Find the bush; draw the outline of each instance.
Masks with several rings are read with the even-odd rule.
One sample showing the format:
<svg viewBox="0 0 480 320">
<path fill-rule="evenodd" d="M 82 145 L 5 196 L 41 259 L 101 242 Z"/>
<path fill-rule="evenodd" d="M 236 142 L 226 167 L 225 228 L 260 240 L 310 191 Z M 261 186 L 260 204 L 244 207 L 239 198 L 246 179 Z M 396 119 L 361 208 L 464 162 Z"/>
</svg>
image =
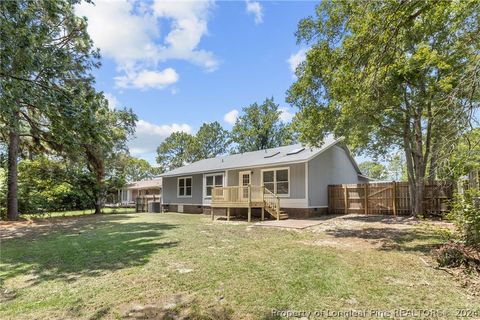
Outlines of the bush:
<svg viewBox="0 0 480 320">
<path fill-rule="evenodd" d="M 465 244 L 480 247 L 480 189 L 471 189 L 467 190 L 462 194 L 456 194 L 452 202 L 451 201 L 452 208 L 448 217 L 453 220 L 459 230 L 461 239 Z"/>
</svg>

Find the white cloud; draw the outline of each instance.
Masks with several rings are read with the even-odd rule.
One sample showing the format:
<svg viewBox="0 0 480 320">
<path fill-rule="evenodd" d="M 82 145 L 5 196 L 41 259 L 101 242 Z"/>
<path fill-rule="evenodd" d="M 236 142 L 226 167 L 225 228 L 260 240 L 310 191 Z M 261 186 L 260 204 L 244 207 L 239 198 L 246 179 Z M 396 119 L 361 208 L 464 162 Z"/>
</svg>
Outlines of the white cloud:
<svg viewBox="0 0 480 320">
<path fill-rule="evenodd" d="M 125 76 L 121 76 L 115 77 L 116 83 L 118 87 L 123 88 L 132 88 L 143 89 L 154 88 L 161 89 L 178 81 L 179 77 L 178 73 L 172 68 L 168 68 L 161 71 L 155 71 L 143 70 L 138 72 L 134 71 L 127 71 Z"/>
<path fill-rule="evenodd" d="M 263 8 L 261 4 L 259 2 L 255 1 L 246 0 L 246 11 L 254 15 L 255 23 L 255 24 L 259 24 L 263 22 Z"/>
<path fill-rule="evenodd" d="M 95 5 L 83 2 L 75 7 L 76 15 L 88 17 L 88 31 L 96 46 L 100 48 L 102 55 L 114 59 L 117 64 L 117 71 L 121 74 L 115 78 L 118 87 L 145 88 L 164 88 L 170 84 L 175 83 L 172 68 L 160 68 L 159 64 L 172 59 L 184 60 L 202 67 L 209 72 L 215 70 L 219 64 L 213 53 L 199 48 L 202 37 L 208 33 L 207 25 L 210 11 L 213 6 L 213 1 L 164 1 L 156 0 L 148 3 L 135 0 L 98 0 Z M 160 26 L 168 26 L 168 33 L 161 33 Z M 141 75 L 148 77 L 147 81 L 140 80 L 134 81 Z M 170 79 L 164 82 L 165 75 Z M 163 74 L 168 69 L 168 75 Z"/>
<path fill-rule="evenodd" d="M 142 14 L 137 14 L 133 12 L 133 4 L 127 0 L 119 1 L 115 1 L 99 0 L 94 4 L 83 2 L 75 7 L 76 15 L 88 17 L 88 31 L 96 46 L 100 48 L 102 55 L 110 57 L 121 63 L 139 59 L 146 59 L 154 57 L 155 53 L 155 48 L 154 37 L 159 35 L 158 30 L 154 16 L 146 13 Z"/>
<path fill-rule="evenodd" d="M 207 24 L 210 11 L 213 5 L 213 1 L 155 1 L 153 5 L 153 11 L 156 17 L 166 19 L 171 21 L 171 31 L 165 36 L 164 45 L 158 52 L 158 57 L 160 60 L 173 59 L 183 59 L 202 66 L 209 71 L 215 70 L 218 66 L 218 62 L 211 52 L 197 49 L 201 38 L 208 33 Z"/>
<path fill-rule="evenodd" d="M 287 63 L 289 64 L 290 69 L 293 73 L 295 72 L 297 67 L 306 59 L 306 55 L 307 49 L 303 48 L 305 49 L 300 49 L 300 50 L 293 54 L 287 59 Z"/>
<path fill-rule="evenodd" d="M 279 117 L 281 121 L 285 123 L 290 122 L 293 118 L 295 114 L 290 108 L 285 107 L 281 107 L 280 109 L 279 107 L 280 115 Z"/>
<path fill-rule="evenodd" d="M 224 115 L 224 121 L 229 124 L 232 125 L 234 125 L 238 117 L 239 113 L 239 111 L 235 109 L 232 110 Z"/>
<path fill-rule="evenodd" d="M 192 127 L 187 124 L 180 124 L 156 125 L 140 119 L 137 123 L 135 137 L 128 143 L 130 153 L 135 156 L 141 156 L 145 154 L 154 153 L 159 145 L 167 137 L 174 132 L 180 132 L 192 133 Z"/>
<path fill-rule="evenodd" d="M 119 103 L 118 99 L 112 94 L 107 92 L 103 94 L 104 95 L 108 102 L 109 108 L 112 110 L 116 109 L 118 107 Z"/>
</svg>

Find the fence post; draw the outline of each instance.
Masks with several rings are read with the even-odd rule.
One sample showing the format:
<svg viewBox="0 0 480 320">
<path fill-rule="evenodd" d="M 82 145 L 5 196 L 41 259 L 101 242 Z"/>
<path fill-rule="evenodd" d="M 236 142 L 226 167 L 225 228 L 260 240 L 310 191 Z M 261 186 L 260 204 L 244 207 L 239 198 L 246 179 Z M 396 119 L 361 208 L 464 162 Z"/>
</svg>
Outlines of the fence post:
<svg viewBox="0 0 480 320">
<path fill-rule="evenodd" d="M 343 185 L 344 193 L 344 213 L 347 214 L 348 212 L 348 197 L 347 186 L 345 185 Z"/>
<path fill-rule="evenodd" d="M 364 207 L 366 216 L 368 213 L 368 183 L 365 183 L 364 186 L 364 191 L 365 203 Z"/>
<path fill-rule="evenodd" d="M 396 197 L 397 199 L 396 190 L 396 183 L 397 182 L 393 181 L 392 191 L 393 195 L 392 193 L 393 201 L 393 213 L 395 217 L 397 215 L 396 204 Z"/>
</svg>

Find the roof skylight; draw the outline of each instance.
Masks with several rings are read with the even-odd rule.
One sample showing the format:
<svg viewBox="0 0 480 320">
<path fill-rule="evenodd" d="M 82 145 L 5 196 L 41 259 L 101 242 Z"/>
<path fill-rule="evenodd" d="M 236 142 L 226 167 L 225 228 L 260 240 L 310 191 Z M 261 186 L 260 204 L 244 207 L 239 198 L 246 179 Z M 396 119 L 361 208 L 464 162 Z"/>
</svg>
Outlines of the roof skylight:
<svg viewBox="0 0 480 320">
<path fill-rule="evenodd" d="M 306 149 L 303 147 L 300 148 L 297 148 L 288 152 L 287 155 L 292 155 L 297 154 L 303 151 L 304 150 Z"/>
<path fill-rule="evenodd" d="M 265 158 L 271 158 L 279 154 L 281 152 L 277 151 L 279 152 L 276 152 L 272 154 L 268 154 L 263 157 Z"/>
</svg>

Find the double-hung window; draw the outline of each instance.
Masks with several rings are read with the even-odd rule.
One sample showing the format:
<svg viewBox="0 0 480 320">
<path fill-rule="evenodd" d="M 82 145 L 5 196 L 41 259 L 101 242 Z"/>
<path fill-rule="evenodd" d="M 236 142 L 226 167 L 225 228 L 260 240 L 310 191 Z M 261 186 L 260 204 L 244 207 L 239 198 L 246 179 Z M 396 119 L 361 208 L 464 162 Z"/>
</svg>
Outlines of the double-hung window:
<svg viewBox="0 0 480 320">
<path fill-rule="evenodd" d="M 278 169 L 268 169 L 262 171 L 262 182 L 265 187 L 272 192 L 278 195 L 289 196 L 290 185 L 289 176 L 289 168 L 280 168 Z"/>
<path fill-rule="evenodd" d="M 223 174 L 211 174 L 213 175 L 209 175 L 205 176 L 205 196 L 207 197 L 211 197 L 212 195 L 212 189 L 215 187 L 223 187 Z"/>
<path fill-rule="evenodd" d="M 178 178 L 178 182 L 177 195 L 179 197 L 191 197 L 192 195 L 192 177 L 181 177 L 183 178 Z"/>
</svg>

